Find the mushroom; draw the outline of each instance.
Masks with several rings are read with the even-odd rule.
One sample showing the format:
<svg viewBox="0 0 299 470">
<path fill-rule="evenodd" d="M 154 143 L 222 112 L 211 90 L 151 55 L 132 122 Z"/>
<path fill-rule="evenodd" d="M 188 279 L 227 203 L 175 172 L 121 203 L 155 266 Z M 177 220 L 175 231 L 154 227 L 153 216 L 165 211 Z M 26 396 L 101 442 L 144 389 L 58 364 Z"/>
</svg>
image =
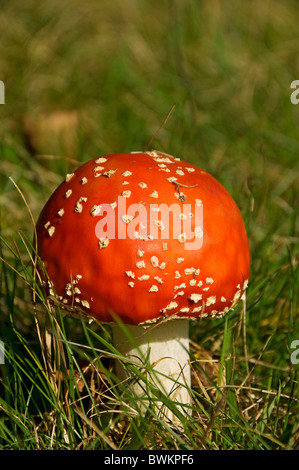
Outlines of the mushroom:
<svg viewBox="0 0 299 470">
<path fill-rule="evenodd" d="M 108 155 L 91 160 L 66 177 L 43 208 L 37 223 L 38 253 L 49 276 L 49 293 L 55 293 L 65 309 L 84 313 L 104 322 L 114 322 L 116 316 L 120 320 L 113 327 L 114 344 L 123 355 L 143 367 L 147 358 L 152 366 L 150 377 L 152 383 L 189 413 L 192 400 L 190 393 L 191 375 L 189 352 L 189 319 L 219 318 L 235 307 L 244 294 L 248 284 L 250 260 L 249 246 L 244 223 L 237 205 L 223 186 L 206 171 L 172 156 L 156 151 Z M 146 392 L 144 383 L 138 381 L 133 387 L 138 395 L 144 398 Z M 177 421 L 173 413 L 158 403 L 158 407 L 171 422 Z M 127 379 L 125 369 L 117 361 L 116 372 L 120 379 Z"/>
</svg>

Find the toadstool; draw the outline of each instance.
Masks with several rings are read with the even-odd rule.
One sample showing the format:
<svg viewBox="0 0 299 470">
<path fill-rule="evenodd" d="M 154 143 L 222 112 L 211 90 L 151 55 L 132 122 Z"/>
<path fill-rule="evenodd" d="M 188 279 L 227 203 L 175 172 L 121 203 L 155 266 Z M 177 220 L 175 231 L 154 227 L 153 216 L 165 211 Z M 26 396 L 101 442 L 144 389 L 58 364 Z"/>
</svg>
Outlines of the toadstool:
<svg viewBox="0 0 299 470">
<path fill-rule="evenodd" d="M 157 373 L 152 382 L 186 410 L 190 404 L 189 319 L 219 318 L 235 307 L 245 292 L 248 282 L 250 267 L 250 253 L 244 222 L 236 203 L 223 186 L 207 172 L 189 163 L 157 151 L 105 155 L 87 162 L 66 178 L 49 199 L 41 213 L 36 226 L 38 253 L 49 276 L 49 293 L 54 290 L 63 307 L 72 311 L 83 312 L 103 322 L 113 322 L 116 315 L 126 326 L 135 339 L 133 346 L 119 325 L 114 325 L 113 334 L 115 345 L 127 358 L 140 359 L 140 366 L 148 355 L 150 362 Z M 119 378 L 125 378 L 124 368 L 118 363 L 116 370 Z M 140 395 L 144 394 L 143 386 L 137 383 L 134 391 Z M 170 410 L 165 410 L 166 417 L 172 421 L 174 417 Z"/>
</svg>

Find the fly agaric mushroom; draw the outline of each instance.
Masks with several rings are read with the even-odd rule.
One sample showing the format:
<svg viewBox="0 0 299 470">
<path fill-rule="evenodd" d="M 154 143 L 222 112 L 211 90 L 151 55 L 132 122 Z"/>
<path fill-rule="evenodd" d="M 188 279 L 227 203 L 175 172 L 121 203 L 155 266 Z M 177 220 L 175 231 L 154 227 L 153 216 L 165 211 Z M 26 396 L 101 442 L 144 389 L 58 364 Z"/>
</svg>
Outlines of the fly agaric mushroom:
<svg viewBox="0 0 299 470">
<path fill-rule="evenodd" d="M 153 380 L 170 398 L 184 405 L 190 405 L 189 319 L 219 318 L 235 307 L 245 292 L 248 283 L 250 259 L 248 240 L 242 216 L 234 200 L 219 182 L 200 168 L 158 151 L 107 155 L 91 160 L 67 176 L 51 197 L 42 211 L 37 224 L 37 239 L 38 253 L 49 275 L 48 288 L 50 295 L 53 291 L 66 310 L 82 312 L 104 322 L 113 322 L 116 315 L 125 324 L 135 343 L 131 344 L 122 328 L 116 324 L 113 331 L 115 345 L 122 354 L 133 360 L 140 358 L 140 366 L 148 356 L 153 368 L 157 373 Z M 116 370 L 121 379 L 127 376 L 119 363 Z M 140 395 L 144 394 L 143 384 L 137 384 L 134 391 Z M 175 417 L 166 410 L 165 414 L 171 421 Z"/>
</svg>

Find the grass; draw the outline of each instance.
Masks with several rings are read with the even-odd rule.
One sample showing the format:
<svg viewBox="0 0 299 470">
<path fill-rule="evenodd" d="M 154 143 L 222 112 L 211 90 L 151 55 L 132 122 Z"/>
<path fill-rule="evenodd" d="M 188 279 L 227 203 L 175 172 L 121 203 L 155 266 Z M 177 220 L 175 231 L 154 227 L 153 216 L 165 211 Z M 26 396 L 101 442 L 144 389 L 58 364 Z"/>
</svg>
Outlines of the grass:
<svg viewBox="0 0 299 470">
<path fill-rule="evenodd" d="M 224 8 L 220 1 L 163 1 L 154 5 L 148 1 L 46 1 L 39 4 L 30 0 L 20 9 L 18 1 L 3 2 L 1 9 L 0 79 L 5 83 L 6 105 L 1 105 L 0 156 L 0 220 L 1 234 L 0 303 L 0 339 L 5 343 L 5 364 L 0 366 L 0 449 L 181 449 L 252 449 L 299 449 L 298 410 L 298 364 L 291 362 L 292 342 L 299 339 L 298 316 L 298 135 L 299 107 L 290 102 L 290 83 L 299 77 L 299 67 L 296 59 L 299 43 L 296 1 L 283 2 L 231 1 Z M 101 154 L 144 149 L 175 102 L 175 107 L 170 118 L 152 143 L 154 148 L 183 158 L 209 171 L 226 187 L 238 203 L 246 224 L 252 254 L 251 275 L 246 302 L 224 319 L 190 323 L 193 378 L 192 389 L 194 403 L 192 419 L 180 416 L 184 432 L 163 422 L 150 406 L 145 417 L 138 411 L 140 404 L 114 376 L 112 364 L 117 352 L 111 346 L 109 328 L 62 315 L 60 311 L 49 304 L 33 275 L 31 248 L 33 224 L 47 199 L 65 175 L 87 160 Z M 131 374 L 138 373 L 134 364 L 126 364 Z M 173 407 L 166 397 L 158 397 L 168 406 Z"/>
</svg>

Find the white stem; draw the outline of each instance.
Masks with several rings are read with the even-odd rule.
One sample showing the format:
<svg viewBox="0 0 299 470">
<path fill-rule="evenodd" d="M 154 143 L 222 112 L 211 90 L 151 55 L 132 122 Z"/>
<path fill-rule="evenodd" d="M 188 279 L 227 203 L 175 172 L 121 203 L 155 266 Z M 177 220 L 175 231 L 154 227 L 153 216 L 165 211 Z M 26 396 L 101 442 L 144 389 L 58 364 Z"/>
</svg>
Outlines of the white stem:
<svg viewBox="0 0 299 470">
<path fill-rule="evenodd" d="M 128 337 L 118 325 L 114 325 L 113 330 L 114 345 L 120 353 L 140 367 L 144 374 L 147 357 L 151 366 L 147 376 L 149 380 L 173 401 L 182 403 L 182 409 L 179 411 L 189 412 L 188 408 L 183 405 L 191 405 L 191 398 L 189 390 L 191 386 L 191 374 L 189 358 L 189 321 L 185 319 L 177 319 L 150 326 L 140 326 L 126 325 L 127 332 L 134 338 L 136 345 L 132 345 Z M 147 395 L 146 386 L 143 381 L 137 382 L 129 385 L 136 395 L 143 398 Z M 162 407 L 162 403 L 157 403 L 157 411 L 160 411 L 162 416 L 166 416 L 171 421 L 178 424 L 177 419 L 168 408 Z M 120 361 L 116 361 L 116 375 L 121 380 L 127 379 L 127 375 L 125 370 Z"/>
</svg>

